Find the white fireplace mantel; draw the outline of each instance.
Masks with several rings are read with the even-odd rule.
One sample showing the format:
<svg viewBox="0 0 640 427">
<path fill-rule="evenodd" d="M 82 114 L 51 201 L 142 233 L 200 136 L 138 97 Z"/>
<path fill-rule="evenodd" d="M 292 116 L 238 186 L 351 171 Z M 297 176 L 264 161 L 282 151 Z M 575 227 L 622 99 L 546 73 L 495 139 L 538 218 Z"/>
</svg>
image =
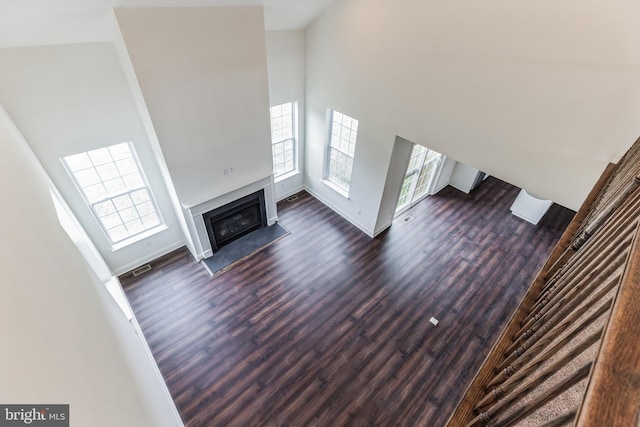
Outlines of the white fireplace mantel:
<svg viewBox="0 0 640 427">
<path fill-rule="evenodd" d="M 233 190 L 194 205 L 183 205 L 187 217 L 189 228 L 196 246 L 197 253 L 193 255 L 198 259 L 207 258 L 213 255 L 213 253 L 203 217 L 203 214 L 232 202 L 238 199 L 263 189 L 264 190 L 267 221 L 267 225 L 273 225 L 277 220 L 277 213 L 273 181 L 272 176 L 268 176 L 252 183 Z"/>
</svg>

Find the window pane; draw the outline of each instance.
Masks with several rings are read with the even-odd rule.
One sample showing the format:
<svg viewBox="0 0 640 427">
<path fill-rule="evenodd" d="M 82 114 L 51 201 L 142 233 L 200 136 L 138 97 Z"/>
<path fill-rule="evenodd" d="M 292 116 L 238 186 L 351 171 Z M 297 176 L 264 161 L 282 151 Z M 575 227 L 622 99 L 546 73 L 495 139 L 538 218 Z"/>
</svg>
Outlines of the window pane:
<svg viewBox="0 0 640 427">
<path fill-rule="evenodd" d="M 116 162 L 117 167 L 120 173 L 120 174 L 124 175 L 125 174 L 129 174 L 138 172 L 138 168 L 136 163 L 134 159 L 130 157 L 130 158 L 123 159 Z"/>
<path fill-rule="evenodd" d="M 103 217 L 109 214 L 114 213 L 116 212 L 116 208 L 111 200 L 108 200 L 94 205 L 94 208 L 96 212 L 99 217 Z"/>
<path fill-rule="evenodd" d="M 129 222 L 138 218 L 138 214 L 136 209 L 133 207 L 129 207 L 119 211 L 120 216 L 124 222 Z"/>
<path fill-rule="evenodd" d="M 142 221 L 144 225 L 147 229 L 156 226 L 160 224 L 160 220 L 159 219 L 155 213 L 151 213 L 153 214 L 146 215 L 142 217 Z"/>
<path fill-rule="evenodd" d="M 274 172 L 274 176 L 276 177 L 295 170 L 295 160 L 294 156 L 296 143 L 295 136 L 294 111 L 295 103 L 287 103 L 279 105 L 270 108 L 271 120 L 272 142 L 272 151 Z"/>
<path fill-rule="evenodd" d="M 125 225 L 128 231 L 131 235 L 134 235 L 144 231 L 144 223 L 143 225 L 141 218 L 140 220 L 139 218 L 135 220 L 127 223 Z"/>
<path fill-rule="evenodd" d="M 126 195 L 115 197 L 112 200 L 118 210 L 121 210 L 125 208 L 129 207 L 133 205 L 132 201 L 129 195 L 127 193 Z"/>
<path fill-rule="evenodd" d="M 90 169 L 82 170 L 75 173 L 76 179 L 78 183 L 81 187 L 86 187 L 102 182 L 98 174 L 94 168 Z"/>
<path fill-rule="evenodd" d="M 65 156 L 65 161 L 68 167 L 73 171 L 77 171 L 88 168 L 93 167 L 93 165 L 87 153 L 83 153 L 66 157 Z"/>
<path fill-rule="evenodd" d="M 110 214 L 103 217 L 101 217 L 102 222 L 107 229 L 109 229 L 117 226 L 121 224 L 122 222 L 119 215 L 116 213 L 112 214 Z"/>
<path fill-rule="evenodd" d="M 118 194 L 124 192 L 126 189 L 125 185 L 122 178 L 118 177 L 118 178 L 107 181 L 104 184 L 106 189 L 109 194 Z"/>
<path fill-rule="evenodd" d="M 112 244 L 118 242 L 162 223 L 155 204 L 148 188 L 143 174 L 139 167 L 131 144 L 126 142 L 95 150 L 66 157 L 63 160 L 79 188 L 92 208 L 93 212 L 105 230 Z M 140 218 L 141 214 L 146 217 L 145 222 Z"/>
<path fill-rule="evenodd" d="M 137 204 L 151 199 L 150 198 L 148 191 L 145 189 L 141 189 L 131 193 L 131 196 L 133 200 L 133 202 Z"/>
<path fill-rule="evenodd" d="M 104 148 L 100 149 L 87 152 L 89 156 L 95 167 L 96 166 L 107 163 L 112 161 L 112 158 L 108 149 L 109 148 Z"/>
<path fill-rule="evenodd" d="M 90 203 L 98 201 L 104 199 L 107 195 L 107 191 L 102 183 L 90 186 L 85 188 L 84 191 L 87 198 Z"/>
<path fill-rule="evenodd" d="M 96 168 L 97 173 L 102 181 L 106 181 L 112 179 L 117 178 L 119 175 L 118 169 L 116 168 L 114 163 L 111 162 L 97 167 Z"/>
<path fill-rule="evenodd" d="M 280 142 L 283 138 L 283 133 L 282 129 L 275 129 L 272 133 L 272 141 L 276 142 Z"/>
<path fill-rule="evenodd" d="M 133 157 L 128 143 L 122 143 L 108 147 L 110 152 L 113 159 L 116 160 L 122 159 L 128 157 Z"/>
<path fill-rule="evenodd" d="M 129 237 L 129 232 L 128 234 L 127 230 L 124 225 L 119 225 L 121 226 L 118 226 L 108 230 L 108 234 L 110 238 L 113 242 L 116 242 L 121 241 Z"/>
<path fill-rule="evenodd" d="M 127 175 L 123 175 L 122 180 L 123 178 L 124 186 L 128 189 L 133 189 L 138 188 L 144 185 L 142 178 L 138 172 L 131 174 Z"/>
<path fill-rule="evenodd" d="M 140 204 L 136 204 L 136 208 L 139 215 L 143 216 L 144 215 L 148 215 L 155 212 L 153 205 L 150 201 L 148 201 Z"/>
<path fill-rule="evenodd" d="M 336 111 L 332 111 L 332 125 L 330 133 L 330 139 L 328 151 L 328 162 L 327 179 L 328 179 L 348 191 L 351 178 L 357 131 L 358 121 L 346 115 Z"/>
</svg>

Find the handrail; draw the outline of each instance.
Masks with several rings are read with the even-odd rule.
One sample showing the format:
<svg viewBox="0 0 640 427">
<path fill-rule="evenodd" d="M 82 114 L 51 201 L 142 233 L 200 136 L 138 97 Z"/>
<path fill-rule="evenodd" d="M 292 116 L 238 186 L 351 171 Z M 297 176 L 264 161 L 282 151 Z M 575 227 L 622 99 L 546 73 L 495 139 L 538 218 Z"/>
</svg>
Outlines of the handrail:
<svg viewBox="0 0 640 427">
<path fill-rule="evenodd" d="M 636 426 L 640 424 L 640 261 L 640 230 L 636 229 L 627 267 L 607 326 L 582 405 L 577 418 L 576 427 L 622 426 Z"/>
<path fill-rule="evenodd" d="M 640 426 L 640 286 L 640 143 L 639 138 L 617 165 L 607 167 L 566 230 L 522 300 L 447 423 L 449 427 L 509 426 L 526 418 L 539 426 Z M 554 405 L 555 411 L 544 409 L 547 404 Z"/>
<path fill-rule="evenodd" d="M 513 314 L 506 327 L 486 358 L 477 374 L 467 389 L 462 399 L 456 408 L 447 425 L 451 427 L 462 427 L 474 417 L 474 405 L 482 399 L 485 393 L 484 386 L 490 382 L 494 375 L 494 367 L 498 365 L 502 354 L 512 342 L 511 337 L 519 329 L 519 325 L 533 306 L 545 285 L 544 277 L 571 244 L 575 235 L 587 217 L 592 206 L 610 181 L 615 170 L 615 165 L 609 163 L 570 223 L 565 230 L 518 307 Z"/>
</svg>

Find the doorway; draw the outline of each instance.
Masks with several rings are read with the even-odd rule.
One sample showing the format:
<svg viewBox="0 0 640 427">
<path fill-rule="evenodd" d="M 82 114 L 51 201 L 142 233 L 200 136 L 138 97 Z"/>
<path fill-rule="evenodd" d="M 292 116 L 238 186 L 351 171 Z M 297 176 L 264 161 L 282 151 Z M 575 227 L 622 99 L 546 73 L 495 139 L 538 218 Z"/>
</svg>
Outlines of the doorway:
<svg viewBox="0 0 640 427">
<path fill-rule="evenodd" d="M 436 179 L 441 168 L 444 156 L 442 154 L 418 144 L 413 144 L 410 159 L 397 203 L 395 213 L 396 216 L 402 213 L 417 203 L 425 197 L 432 194 Z"/>
</svg>

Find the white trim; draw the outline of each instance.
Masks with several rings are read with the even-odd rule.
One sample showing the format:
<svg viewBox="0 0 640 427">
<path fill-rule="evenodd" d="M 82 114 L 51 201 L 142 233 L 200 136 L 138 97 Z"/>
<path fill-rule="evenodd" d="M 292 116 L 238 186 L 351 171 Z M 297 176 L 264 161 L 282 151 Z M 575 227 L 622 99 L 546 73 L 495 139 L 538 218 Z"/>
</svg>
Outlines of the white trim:
<svg viewBox="0 0 640 427">
<path fill-rule="evenodd" d="M 301 171 L 297 170 L 293 170 L 291 171 L 276 177 L 274 173 L 274 182 L 277 183 L 297 176 L 302 174 Z"/>
<path fill-rule="evenodd" d="M 304 184 L 302 184 L 284 193 L 277 198 L 276 202 L 279 202 L 285 199 L 302 191 L 306 191 Z"/>
<path fill-rule="evenodd" d="M 305 187 L 305 191 L 306 191 L 311 195 L 329 208 L 352 224 L 354 226 L 371 238 L 375 237 L 372 231 L 349 215 L 334 206 L 326 199 L 315 193 L 307 187 Z"/>
<path fill-rule="evenodd" d="M 170 228 L 163 223 L 162 223 L 157 226 L 153 228 L 144 231 L 121 241 L 112 244 L 112 252 L 114 252 L 154 235 L 166 230 Z"/>
<path fill-rule="evenodd" d="M 177 425 L 184 427 L 184 423 L 178 409 L 165 381 L 165 380 L 150 349 L 146 338 L 143 333 L 135 316 L 135 315 L 129 321 L 135 334 L 139 337 L 143 344 L 146 353 L 151 362 L 151 364 L 155 373 L 160 379 L 163 386 L 163 393 L 170 402 L 171 409 L 176 419 Z"/>
<path fill-rule="evenodd" d="M 323 179 L 321 182 L 328 187 L 345 198 L 349 200 L 349 192 L 328 179 Z"/>
<path fill-rule="evenodd" d="M 193 256 L 198 260 L 211 256 L 213 254 L 206 227 L 203 217 L 205 213 L 260 190 L 264 190 L 267 220 L 267 224 L 271 225 L 277 221 L 277 211 L 274 188 L 273 177 L 269 176 L 244 186 L 237 188 L 193 206 L 187 208 L 188 215 L 191 219 L 193 226 L 193 236 L 198 252 Z"/>
<path fill-rule="evenodd" d="M 121 143 L 112 144 L 99 148 L 62 157 L 60 160 L 64 168 L 67 172 L 97 222 L 105 237 L 111 246 L 113 252 L 139 240 L 135 238 L 143 233 L 146 237 L 150 236 L 146 232 L 165 225 L 164 219 L 160 211 L 135 148 L 133 141 L 119 142 Z M 90 201 L 85 189 L 79 181 L 76 172 L 81 172 L 85 170 L 93 169 L 100 179 L 100 183 L 104 184 L 105 182 L 98 172 L 98 167 L 91 158 L 90 153 L 102 150 L 107 150 L 112 160 L 106 164 L 112 163 L 118 172 L 118 176 L 121 180 L 123 177 L 111 153 L 111 147 L 126 145 L 128 148 L 143 184 L 136 187 L 128 187 L 123 191 L 117 194 L 110 194 L 109 192 L 99 200 Z M 143 223 L 144 230 L 135 234 L 131 235 L 125 224 L 125 222 L 120 215 L 120 209 L 116 207 L 116 213 L 120 216 L 121 224 L 127 231 L 128 237 L 114 241 L 109 231 L 103 221 L 103 217 L 96 210 L 95 206 L 100 203 L 107 201 L 113 202 L 114 199 L 126 195 L 130 195 L 134 192 L 142 189 L 146 190 L 159 223 L 151 228 L 146 228 Z M 68 159 L 83 154 L 88 157 L 92 167 L 76 171 L 72 170 L 68 163 Z M 138 214 L 138 217 L 141 223 L 143 218 Z M 132 200 L 133 206 L 137 207 L 136 202 Z"/>
<path fill-rule="evenodd" d="M 229 186 L 220 188 L 210 192 L 201 195 L 195 198 L 182 203 L 181 204 L 183 208 L 191 211 L 195 209 L 199 209 L 202 205 L 205 205 L 212 200 L 226 195 L 239 189 L 251 186 L 259 181 L 266 180 L 272 181 L 272 174 L 266 175 L 261 173 L 251 176 L 247 176 L 242 183 L 230 184 Z"/>
<path fill-rule="evenodd" d="M 145 264 L 186 245 L 186 241 L 181 241 L 147 254 L 143 257 L 136 260 L 130 262 L 114 271 L 114 275 L 118 276 L 128 272 L 132 270 L 141 265 Z"/>
<path fill-rule="evenodd" d="M 393 222 L 393 221 L 390 222 L 374 230 L 374 234 L 373 237 L 375 237 L 377 236 L 392 226 Z"/>
</svg>

